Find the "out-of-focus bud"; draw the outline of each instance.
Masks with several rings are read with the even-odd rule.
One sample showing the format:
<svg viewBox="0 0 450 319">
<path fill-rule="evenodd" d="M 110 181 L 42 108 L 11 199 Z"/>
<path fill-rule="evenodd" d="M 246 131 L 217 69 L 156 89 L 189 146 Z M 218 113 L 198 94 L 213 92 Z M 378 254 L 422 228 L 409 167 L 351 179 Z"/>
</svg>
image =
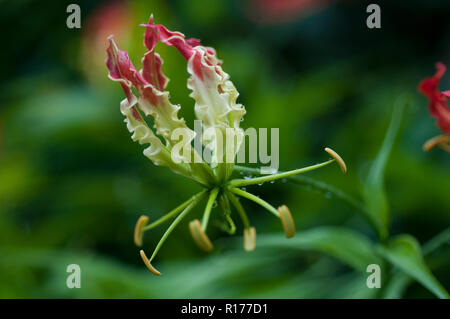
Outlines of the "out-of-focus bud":
<svg viewBox="0 0 450 319">
<path fill-rule="evenodd" d="M 323 9 L 335 0 L 248 0 L 246 11 L 248 18 L 256 23 L 263 24 L 279 24 L 293 21 L 311 13 Z"/>
<path fill-rule="evenodd" d="M 104 75 L 104 52 L 108 45 L 107 37 L 111 34 L 114 34 L 117 40 L 126 45 L 130 37 L 133 24 L 133 17 L 131 9 L 126 2 L 117 0 L 117 1 L 106 2 L 94 10 L 87 18 L 82 28 L 81 51 L 81 67 L 88 80 L 95 85 L 101 85 L 107 81 Z"/>
</svg>

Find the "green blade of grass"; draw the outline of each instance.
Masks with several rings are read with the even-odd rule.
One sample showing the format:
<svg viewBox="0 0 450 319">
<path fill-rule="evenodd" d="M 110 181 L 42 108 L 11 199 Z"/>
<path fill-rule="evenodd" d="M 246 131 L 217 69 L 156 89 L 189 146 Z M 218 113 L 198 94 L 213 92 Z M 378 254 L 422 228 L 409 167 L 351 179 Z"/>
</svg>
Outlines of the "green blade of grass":
<svg viewBox="0 0 450 319">
<path fill-rule="evenodd" d="M 433 275 L 424 261 L 423 258 L 420 246 L 416 239 L 409 235 L 399 235 L 387 244 L 378 246 L 377 250 L 380 254 L 391 263 L 416 280 L 433 293 L 440 298 L 450 298 L 450 296 L 446 290 Z"/>
<path fill-rule="evenodd" d="M 377 255 L 371 242 L 364 236 L 352 230 L 341 227 L 320 227 L 296 233 L 295 237 L 288 239 L 278 234 L 274 234 L 259 236 L 257 240 L 257 249 L 268 247 L 287 248 L 317 251 L 330 255 L 360 272 L 366 272 L 368 264 L 377 264 L 381 265 L 382 261 Z"/>
<path fill-rule="evenodd" d="M 403 272 L 403 274 L 400 270 L 396 270 L 393 274 L 391 279 L 388 283 L 383 293 L 384 298 L 392 299 L 396 299 L 401 298 L 404 292 L 412 281 L 413 280 L 410 276 Z M 450 226 L 443 231 L 431 239 L 423 245 L 422 251 L 425 258 L 446 243 L 450 242 Z"/>
<path fill-rule="evenodd" d="M 364 185 L 363 196 L 367 209 L 366 211 L 370 220 L 376 229 L 381 239 L 385 240 L 388 236 L 388 231 L 390 220 L 388 203 L 384 187 L 384 173 L 387 161 L 395 140 L 401 121 L 404 106 L 406 102 L 405 98 L 400 98 L 395 104 L 390 124 L 385 136 L 383 143 L 370 169 L 369 173 Z"/>
</svg>

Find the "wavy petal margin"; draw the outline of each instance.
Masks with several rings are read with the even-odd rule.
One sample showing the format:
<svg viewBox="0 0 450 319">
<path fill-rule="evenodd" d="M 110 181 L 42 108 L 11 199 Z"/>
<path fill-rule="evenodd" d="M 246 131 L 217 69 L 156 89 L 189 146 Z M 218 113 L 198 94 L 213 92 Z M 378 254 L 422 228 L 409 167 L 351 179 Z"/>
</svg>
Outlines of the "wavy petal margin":
<svg viewBox="0 0 450 319">
<path fill-rule="evenodd" d="M 178 128 L 182 128 L 192 141 L 196 134 L 186 126 L 184 119 L 179 119 L 177 114 L 181 106 L 171 104 L 169 100 L 169 93 L 164 90 L 169 81 L 162 71 L 162 60 L 159 55 L 151 51 L 147 52 L 143 59 L 143 69 L 139 72 L 132 63 L 126 51 L 120 50 L 110 35 L 107 51 L 106 65 L 109 70 L 109 78 L 120 83 L 127 99 L 121 102 L 121 112 L 125 115 L 128 129 L 135 134 L 131 138 L 141 144 L 150 143 L 150 147 L 144 150 L 144 154 L 157 165 L 169 166 L 175 172 L 186 171 L 185 166 L 176 164 L 177 163 L 190 161 L 190 152 L 181 153 L 175 164 L 171 157 L 170 149 L 180 141 L 172 139 L 172 132 Z M 146 115 L 151 115 L 154 119 L 156 134 L 164 138 L 165 146 L 140 117 L 137 107 Z M 138 93 L 137 98 L 132 91 L 133 87 Z"/>
<path fill-rule="evenodd" d="M 194 38 L 190 39 L 186 39 L 182 33 L 170 31 L 162 25 L 155 24 L 152 16 L 148 23 L 143 25 L 146 29 L 144 42 L 147 48 L 152 52 L 158 40 L 169 46 L 174 46 L 187 61 L 187 71 L 191 75 L 188 81 L 188 87 L 192 92 L 190 96 L 195 100 L 195 111 L 197 119 L 201 120 L 204 126 L 205 131 L 209 129 L 221 129 L 224 138 L 226 128 L 232 128 L 237 139 L 233 148 L 234 153 L 233 158 L 239 148 L 243 137 L 243 131 L 240 127 L 240 123 L 246 111 L 242 105 L 235 103 L 239 94 L 230 80 L 228 74 L 224 72 L 221 66 L 222 62 L 217 58 L 215 50 L 212 48 L 202 46 L 199 40 Z M 210 132 L 208 137 L 204 135 L 203 142 L 214 147 L 218 147 L 217 136 Z M 216 149 L 216 154 L 225 154 L 224 152 L 220 152 Z M 226 151 L 225 146 L 223 150 Z"/>
</svg>

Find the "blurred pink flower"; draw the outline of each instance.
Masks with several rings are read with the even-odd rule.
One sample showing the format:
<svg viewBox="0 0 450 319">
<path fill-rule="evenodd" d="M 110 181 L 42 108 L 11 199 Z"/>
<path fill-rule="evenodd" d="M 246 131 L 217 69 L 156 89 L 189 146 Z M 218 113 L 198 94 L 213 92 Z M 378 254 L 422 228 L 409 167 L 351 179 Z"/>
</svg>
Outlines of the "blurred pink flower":
<svg viewBox="0 0 450 319">
<path fill-rule="evenodd" d="M 431 115 L 437 119 L 437 125 L 443 133 L 450 133 L 450 110 L 448 106 L 447 101 L 450 97 L 450 90 L 441 92 L 439 90 L 439 83 L 446 70 L 446 68 L 444 64 L 439 61 L 436 65 L 437 72 L 432 77 L 428 77 L 421 81 L 418 87 L 419 91 L 426 96 L 429 100 L 429 104 L 428 108 Z"/>
<path fill-rule="evenodd" d="M 132 11 L 125 1 L 114 1 L 103 4 L 91 13 L 83 27 L 82 44 L 82 67 L 89 80 L 97 82 L 105 82 L 104 71 L 104 54 L 105 50 L 108 46 L 108 42 L 106 39 L 110 34 L 114 34 L 117 39 L 125 44 L 130 35 L 133 19 Z"/>
<path fill-rule="evenodd" d="M 428 77 L 421 81 L 418 86 L 418 90 L 428 98 L 429 102 L 428 108 L 430 115 L 437 119 L 437 125 L 444 135 L 438 136 L 431 139 L 425 143 L 424 148 L 427 151 L 436 146 L 439 146 L 445 150 L 450 152 L 450 147 L 448 146 L 450 130 L 450 109 L 447 102 L 450 97 L 450 90 L 441 92 L 440 93 L 439 86 L 440 81 L 446 71 L 446 67 L 443 63 L 439 62 L 436 65 L 437 72 L 432 77 Z"/>
<path fill-rule="evenodd" d="M 250 0 L 247 9 L 247 15 L 252 21 L 263 24 L 278 24 L 295 20 L 301 16 L 317 10 L 322 9 L 335 0 Z"/>
</svg>

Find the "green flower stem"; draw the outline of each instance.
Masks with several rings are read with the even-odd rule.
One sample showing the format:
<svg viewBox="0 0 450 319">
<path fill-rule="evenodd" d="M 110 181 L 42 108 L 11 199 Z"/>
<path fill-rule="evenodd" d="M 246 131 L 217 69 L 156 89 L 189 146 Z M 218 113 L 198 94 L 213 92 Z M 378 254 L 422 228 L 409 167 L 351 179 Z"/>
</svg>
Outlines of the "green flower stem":
<svg viewBox="0 0 450 319">
<path fill-rule="evenodd" d="M 226 190 L 226 194 L 229 199 L 234 207 L 235 207 L 237 211 L 240 216 L 244 226 L 244 228 L 248 229 L 250 226 L 249 220 L 247 215 L 243 207 L 235 195 L 228 190 Z"/>
<path fill-rule="evenodd" d="M 209 220 L 209 219 L 213 204 L 217 197 L 219 190 L 219 188 L 214 188 L 210 193 L 210 195 L 207 202 L 203 217 L 202 222 L 202 229 L 205 233 Z"/>
<path fill-rule="evenodd" d="M 335 197 L 345 202 L 350 206 L 354 208 L 367 217 L 366 209 L 363 203 L 359 200 L 351 196 L 337 188 L 321 181 L 313 180 L 315 179 L 305 176 L 290 176 L 286 178 L 286 179 L 296 184 L 310 186 L 311 188 L 324 194 L 330 194 Z M 260 170 L 256 168 L 252 168 L 241 166 L 235 166 L 235 171 L 236 171 L 254 174 L 259 174 Z"/>
<path fill-rule="evenodd" d="M 224 215 L 224 216 L 232 214 L 231 213 L 231 211 L 228 198 L 222 193 L 220 197 L 218 202 L 222 212 Z"/>
<path fill-rule="evenodd" d="M 230 181 L 228 185 L 239 187 L 250 185 L 260 184 L 265 182 L 269 182 L 275 180 L 289 177 L 290 176 L 307 172 L 326 166 L 335 161 L 334 159 L 318 164 L 298 169 L 286 172 L 280 173 L 248 179 L 235 179 Z"/>
<path fill-rule="evenodd" d="M 150 230 L 158 226 L 171 218 L 179 213 L 200 196 L 203 196 L 206 192 L 207 191 L 203 191 L 193 196 L 189 199 L 168 213 L 154 222 L 150 224 L 143 228 L 142 229 L 144 232 L 148 230 Z"/>
<path fill-rule="evenodd" d="M 236 228 L 235 224 L 230 215 L 231 215 L 231 211 L 228 197 L 224 195 L 226 194 L 222 194 L 219 198 L 219 205 L 221 209 L 223 215 L 227 224 L 226 226 L 222 225 L 222 229 L 230 235 L 231 235 L 235 234 Z"/>
<path fill-rule="evenodd" d="M 227 217 L 229 218 L 225 217 L 225 221 L 220 221 L 216 220 L 216 226 L 226 233 L 230 235 L 233 235 L 235 232 L 236 228 L 234 223 L 230 216 Z"/>
<path fill-rule="evenodd" d="M 189 204 L 182 212 L 172 223 L 161 238 L 156 247 L 152 255 L 149 260 L 150 263 L 154 258 L 158 252 L 165 241 L 174 229 L 182 220 L 200 201 L 200 200 L 204 198 L 206 194 L 206 190 L 194 195 L 193 199 L 194 198 Z"/>
<path fill-rule="evenodd" d="M 248 199 L 262 206 L 279 218 L 279 213 L 277 209 L 276 209 L 271 205 L 262 199 L 252 194 L 237 188 L 231 188 L 228 190 L 233 193 L 240 196 Z"/>
</svg>

